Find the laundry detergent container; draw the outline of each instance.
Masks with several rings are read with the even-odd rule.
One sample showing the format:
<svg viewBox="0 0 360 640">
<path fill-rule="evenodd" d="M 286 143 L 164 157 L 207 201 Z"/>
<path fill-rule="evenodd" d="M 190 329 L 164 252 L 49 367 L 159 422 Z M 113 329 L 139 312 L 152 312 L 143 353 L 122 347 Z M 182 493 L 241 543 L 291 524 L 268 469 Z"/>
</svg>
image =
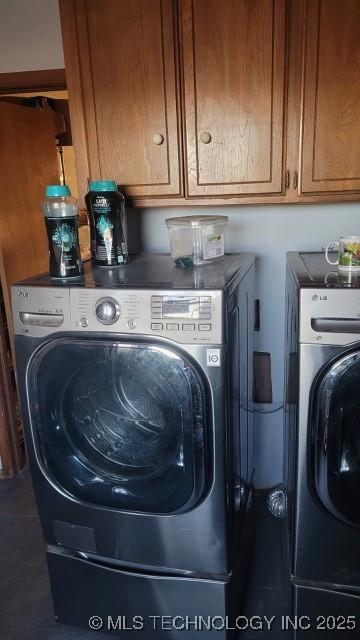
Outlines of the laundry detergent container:
<svg viewBox="0 0 360 640">
<path fill-rule="evenodd" d="M 169 218 L 165 220 L 169 232 L 172 258 L 175 262 L 179 262 L 183 259 L 191 260 L 194 265 L 201 265 L 224 255 L 225 230 L 228 223 L 228 216 L 218 216 L 204 215 L 202 216 L 189 216 Z"/>
</svg>

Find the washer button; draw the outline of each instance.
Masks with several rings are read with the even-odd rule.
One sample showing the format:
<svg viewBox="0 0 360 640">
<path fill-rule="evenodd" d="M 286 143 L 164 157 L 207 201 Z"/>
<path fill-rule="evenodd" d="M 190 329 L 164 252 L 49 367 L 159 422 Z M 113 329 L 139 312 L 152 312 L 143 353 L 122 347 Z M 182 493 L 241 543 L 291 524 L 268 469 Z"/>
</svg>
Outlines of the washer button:
<svg viewBox="0 0 360 640">
<path fill-rule="evenodd" d="M 83 317 L 80 319 L 80 323 L 81 327 L 86 328 L 88 325 L 88 319 L 85 317 Z"/>
<path fill-rule="evenodd" d="M 169 331 L 175 331 L 179 330 L 179 324 L 175 323 L 169 323 L 166 325 L 166 329 Z"/>
<path fill-rule="evenodd" d="M 158 330 L 162 331 L 163 329 L 163 324 L 161 323 L 152 323 L 151 325 L 151 329 L 154 330 Z"/>
<path fill-rule="evenodd" d="M 182 324 L 182 329 L 185 331 L 195 331 L 195 324 Z"/>
<path fill-rule="evenodd" d="M 129 329 L 135 329 L 137 325 L 136 320 L 132 319 L 130 319 L 127 321 L 127 325 Z"/>
<path fill-rule="evenodd" d="M 198 327 L 199 331 L 210 331 L 212 327 L 211 328 L 211 324 L 199 324 Z"/>
</svg>

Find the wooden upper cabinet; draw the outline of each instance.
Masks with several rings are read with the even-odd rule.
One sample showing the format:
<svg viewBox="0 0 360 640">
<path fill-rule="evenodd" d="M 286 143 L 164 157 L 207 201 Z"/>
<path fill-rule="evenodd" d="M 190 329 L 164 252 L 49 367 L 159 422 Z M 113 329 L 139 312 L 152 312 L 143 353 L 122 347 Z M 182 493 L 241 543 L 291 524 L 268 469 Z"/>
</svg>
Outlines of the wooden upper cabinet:
<svg viewBox="0 0 360 640">
<path fill-rule="evenodd" d="M 86 194 L 88 178 L 115 179 L 137 206 L 319 201 L 360 200 L 360 0 L 59 0 L 61 13 L 68 91 L 80 196 Z"/>
<path fill-rule="evenodd" d="M 81 193 L 86 192 L 88 176 L 94 179 L 114 179 L 124 188 L 124 193 L 131 196 L 176 195 L 181 192 L 181 183 L 179 139 L 177 64 L 175 29 L 176 17 L 172 0 L 60 0 L 60 5 L 72 125 Z"/>
<path fill-rule="evenodd" d="M 353 192 L 360 191 L 360 0 L 308 0 L 306 4 L 305 43 L 305 61 L 303 95 L 303 113 L 301 193 L 305 194 Z"/>
<path fill-rule="evenodd" d="M 283 191 L 284 104 L 285 28 L 285 0 L 193 0 L 181 0 L 181 37 L 184 83 L 184 108 L 186 128 L 187 163 L 187 187 L 189 196 L 279 194 Z"/>
</svg>

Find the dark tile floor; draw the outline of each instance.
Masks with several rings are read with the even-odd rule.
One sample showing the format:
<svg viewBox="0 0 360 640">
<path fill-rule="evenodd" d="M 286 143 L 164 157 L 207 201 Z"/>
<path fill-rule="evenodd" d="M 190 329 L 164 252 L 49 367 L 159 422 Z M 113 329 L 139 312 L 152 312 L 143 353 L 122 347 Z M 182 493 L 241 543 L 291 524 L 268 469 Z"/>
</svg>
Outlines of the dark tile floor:
<svg viewBox="0 0 360 640">
<path fill-rule="evenodd" d="M 265 497 L 257 497 L 255 502 L 254 537 L 252 546 L 253 554 L 249 576 L 248 586 L 243 615 L 249 620 L 253 618 L 252 624 L 254 628 L 250 628 L 239 636 L 239 640 L 261 639 L 284 638 L 285 634 L 281 629 L 281 616 L 286 614 L 286 597 L 282 540 L 282 522 L 271 515 L 266 508 Z M 274 619 L 269 630 L 263 630 L 256 629 L 259 616 L 264 623 L 264 616 Z"/>
<path fill-rule="evenodd" d="M 29 473 L 25 472 L 15 479 L 0 481 L 0 640 L 103 640 L 110 636 L 92 631 L 83 631 L 56 623 L 53 615 L 43 543 L 34 500 Z M 250 581 L 243 613 L 248 618 L 255 616 L 275 616 L 279 619 L 283 609 L 283 600 L 281 561 L 281 538 L 280 523 L 266 512 L 263 499 L 257 499 L 255 510 L 256 520 L 256 532 L 253 541 L 255 550 L 250 577 Z M 273 626 L 272 631 L 264 633 L 253 629 L 239 635 L 242 640 L 278 637 L 278 626 Z"/>
</svg>

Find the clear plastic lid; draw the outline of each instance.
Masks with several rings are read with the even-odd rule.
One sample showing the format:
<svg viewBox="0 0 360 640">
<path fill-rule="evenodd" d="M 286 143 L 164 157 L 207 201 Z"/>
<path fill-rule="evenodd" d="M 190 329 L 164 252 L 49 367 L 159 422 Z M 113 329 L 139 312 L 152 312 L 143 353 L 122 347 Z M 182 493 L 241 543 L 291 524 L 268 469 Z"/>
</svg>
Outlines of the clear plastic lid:
<svg viewBox="0 0 360 640">
<path fill-rule="evenodd" d="M 47 185 L 45 192 L 45 199 L 42 203 L 42 207 L 45 218 L 60 218 L 77 217 L 77 210 L 78 200 L 72 197 L 69 187 L 66 185 L 56 184 L 58 185 Z"/>
<path fill-rule="evenodd" d="M 78 213 L 78 199 L 71 197 L 50 197 L 44 200 L 42 204 L 43 213 L 46 218 L 61 218 L 76 217 Z"/>
<path fill-rule="evenodd" d="M 169 218 L 165 220 L 167 227 L 176 226 L 192 227 L 193 228 L 217 224 L 228 224 L 228 216 L 203 215 L 199 215 L 197 216 L 188 216 Z"/>
</svg>

